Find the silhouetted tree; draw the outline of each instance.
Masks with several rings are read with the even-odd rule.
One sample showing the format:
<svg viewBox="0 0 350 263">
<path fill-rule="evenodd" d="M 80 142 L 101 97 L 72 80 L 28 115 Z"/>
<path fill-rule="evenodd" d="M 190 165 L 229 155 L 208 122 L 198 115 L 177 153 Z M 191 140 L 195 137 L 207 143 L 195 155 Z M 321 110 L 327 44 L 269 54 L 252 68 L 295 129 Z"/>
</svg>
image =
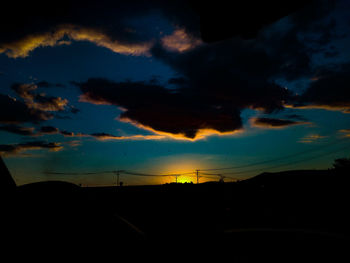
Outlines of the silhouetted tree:
<svg viewBox="0 0 350 263">
<path fill-rule="evenodd" d="M 340 159 L 336 159 L 333 164 L 333 168 L 336 170 L 340 170 L 344 171 L 345 170 L 350 171 L 350 158 L 338 158 Z"/>
</svg>

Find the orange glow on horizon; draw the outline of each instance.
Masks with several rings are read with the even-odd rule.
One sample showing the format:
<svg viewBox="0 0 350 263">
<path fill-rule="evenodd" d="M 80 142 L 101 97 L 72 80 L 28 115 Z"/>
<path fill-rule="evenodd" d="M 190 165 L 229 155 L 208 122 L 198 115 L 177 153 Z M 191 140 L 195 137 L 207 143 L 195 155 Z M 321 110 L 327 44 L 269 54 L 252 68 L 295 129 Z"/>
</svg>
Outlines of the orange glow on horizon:
<svg viewBox="0 0 350 263">
<path fill-rule="evenodd" d="M 171 183 L 176 183 L 176 178 L 175 174 L 178 174 L 177 179 L 177 183 L 189 183 L 193 182 L 194 184 L 197 182 L 196 171 L 197 169 L 205 167 L 201 161 L 195 160 L 188 158 L 184 157 L 176 160 L 173 159 L 170 161 L 164 163 L 164 166 L 159 169 L 160 174 L 169 175 L 171 176 L 165 176 L 158 179 L 160 184 Z M 199 181 L 201 183 L 213 180 L 207 178 L 201 178 L 200 176 Z M 215 180 L 215 178 L 212 179 Z"/>
</svg>

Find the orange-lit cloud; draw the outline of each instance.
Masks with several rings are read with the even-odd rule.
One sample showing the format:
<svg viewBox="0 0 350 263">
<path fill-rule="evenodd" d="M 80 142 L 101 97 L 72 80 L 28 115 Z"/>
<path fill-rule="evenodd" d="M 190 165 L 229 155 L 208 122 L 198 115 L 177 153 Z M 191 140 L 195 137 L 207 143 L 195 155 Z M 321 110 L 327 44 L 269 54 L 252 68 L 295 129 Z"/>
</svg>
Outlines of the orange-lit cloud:
<svg viewBox="0 0 350 263">
<path fill-rule="evenodd" d="M 228 132 L 222 132 L 212 129 L 205 128 L 203 129 L 198 130 L 195 137 L 193 138 L 186 137 L 186 135 L 182 133 L 177 134 L 166 132 L 156 130 L 148 126 L 143 125 L 137 122 L 127 118 L 117 118 L 117 120 L 128 123 L 141 129 L 143 129 L 151 132 L 159 136 L 162 136 L 161 139 L 171 139 L 187 141 L 196 141 L 204 139 L 210 136 L 216 135 L 225 136 L 231 136 L 241 134 L 244 132 L 244 128 Z"/>
<path fill-rule="evenodd" d="M 211 135 L 230 135 L 238 133 L 242 130 L 242 123 L 239 110 L 231 107 L 225 108 L 215 105 L 209 105 L 201 101 L 194 103 L 187 94 L 176 92 L 159 85 L 145 82 L 115 82 L 100 78 L 91 78 L 86 82 L 76 84 L 82 90 L 83 94 L 80 100 L 95 104 L 111 104 L 119 108 L 122 112 L 117 120 L 121 121 L 131 123 L 132 125 L 152 132 L 152 134 L 161 135 L 173 139 L 191 140 L 192 141 L 205 138 Z"/>
<path fill-rule="evenodd" d="M 38 101 L 32 104 L 32 107 L 39 110 L 44 111 L 63 111 L 67 105 L 68 104 L 68 100 L 60 97 L 53 97 L 41 102 L 38 102 Z"/>
<path fill-rule="evenodd" d="M 177 29 L 170 35 L 164 36 L 161 40 L 161 42 L 164 48 L 170 51 L 181 52 L 179 53 L 184 52 L 192 49 L 202 44 L 201 40 L 191 36 L 186 33 L 184 29 Z"/>
<path fill-rule="evenodd" d="M 37 94 L 33 91 L 37 90 L 38 86 L 33 84 L 14 84 L 11 88 L 22 98 L 29 109 L 33 109 L 45 112 L 50 111 L 63 111 L 68 104 L 68 100 L 60 97 L 46 97 L 45 94 Z"/>
<path fill-rule="evenodd" d="M 34 49 L 41 47 L 52 47 L 62 45 L 69 45 L 73 41 L 87 41 L 93 43 L 98 46 L 107 48 L 116 53 L 127 55 L 148 55 L 151 47 L 152 43 L 133 44 L 129 43 L 122 43 L 117 40 L 114 40 L 102 31 L 92 28 L 70 25 L 61 25 L 54 30 L 49 32 L 35 34 L 27 36 L 17 41 L 6 44 L 2 44 L 0 47 L 0 54 L 5 53 L 8 57 L 15 58 L 23 58 L 28 56 Z M 63 38 L 68 38 L 68 41 Z"/>
<path fill-rule="evenodd" d="M 295 105 L 285 104 L 284 106 L 285 108 L 300 109 L 319 109 L 331 111 L 339 111 L 345 113 L 350 113 L 350 104 L 348 105 L 340 104 L 342 105 L 325 105 L 327 104 L 321 105 L 312 104 L 306 105 Z"/>
<path fill-rule="evenodd" d="M 81 146 L 82 142 L 81 144 L 81 141 L 77 140 L 72 140 L 74 141 L 69 141 L 65 143 L 69 145 L 69 146 L 74 148 L 75 147 Z"/>
<path fill-rule="evenodd" d="M 79 102 L 92 103 L 90 104 L 101 105 L 112 105 L 112 104 L 103 99 L 94 98 L 92 95 L 91 97 L 88 91 L 87 93 L 81 94 L 79 97 Z"/>
<path fill-rule="evenodd" d="M 58 128 L 50 126 L 43 126 L 37 134 L 34 134 L 38 136 L 43 135 L 61 134 L 65 137 L 78 138 L 85 137 L 90 138 L 88 137 L 93 138 L 100 141 L 121 140 L 159 140 L 166 139 L 167 137 L 163 135 L 156 135 L 158 134 L 150 135 L 142 135 L 138 134 L 136 135 L 122 136 L 118 136 L 106 133 L 94 133 L 90 134 L 82 133 L 76 133 L 64 130 L 59 130 Z M 79 142 L 79 146 L 80 145 L 80 141 L 71 141 L 75 143 Z M 2 130 L 2 127 L 0 127 L 0 130 Z"/>
<path fill-rule="evenodd" d="M 50 113 L 33 108 L 30 108 L 26 103 L 9 96 L 0 94 L 0 107 L 2 114 L 0 114 L 0 123 L 9 124 L 16 124 L 28 122 L 36 123 L 47 120 L 52 119 L 53 115 Z"/>
<path fill-rule="evenodd" d="M 11 133 L 17 134 L 19 135 L 34 136 L 35 134 L 35 128 L 33 127 L 23 127 L 15 125 L 2 125 L 4 126 L 0 126 L 0 131 L 5 131 Z"/>
<path fill-rule="evenodd" d="M 78 138 L 86 137 L 87 138 L 93 138 L 100 141 L 121 140 L 159 140 L 166 139 L 167 136 L 155 134 L 149 135 L 143 135 L 139 134 L 135 135 L 130 135 L 118 136 L 106 133 L 94 133 L 90 134 L 84 133 L 76 133 L 64 130 L 59 130 L 58 128 L 50 126 L 42 126 L 37 134 L 34 133 L 34 128 L 31 128 L 31 134 L 38 136 L 46 135 L 59 134 L 65 137 Z M 8 130 L 11 128 L 10 132 L 15 132 L 22 134 L 22 133 L 26 132 L 28 133 L 27 129 L 24 130 L 24 128 L 15 126 L 0 126 L 0 130 Z M 81 141 L 70 141 L 75 143 L 79 142 L 79 146 Z M 12 129 L 17 129 L 14 131 Z M 27 135 L 26 133 L 22 135 Z"/>
<path fill-rule="evenodd" d="M 314 143 L 319 141 L 325 138 L 327 138 L 327 136 L 322 136 L 318 134 L 310 134 L 312 135 L 308 135 L 304 137 L 299 140 L 300 143 Z"/>
<path fill-rule="evenodd" d="M 17 144 L 12 144 L 0 145 L 0 154 L 4 155 L 5 156 L 16 156 L 23 153 L 24 152 L 32 150 L 40 150 L 44 149 L 48 150 L 52 152 L 57 152 L 63 149 L 63 146 L 59 143 L 54 142 L 48 143 L 41 141 L 32 141 L 34 142 L 29 142 Z"/>
<path fill-rule="evenodd" d="M 117 136 L 109 134 L 103 133 L 96 133 L 89 136 L 91 136 L 98 140 L 102 141 L 113 140 L 159 140 L 167 138 L 165 137 L 167 136 L 157 135 L 139 135 L 121 136 Z"/>
<path fill-rule="evenodd" d="M 342 129 L 338 131 L 343 134 L 344 137 L 350 137 L 350 129 Z"/>
</svg>

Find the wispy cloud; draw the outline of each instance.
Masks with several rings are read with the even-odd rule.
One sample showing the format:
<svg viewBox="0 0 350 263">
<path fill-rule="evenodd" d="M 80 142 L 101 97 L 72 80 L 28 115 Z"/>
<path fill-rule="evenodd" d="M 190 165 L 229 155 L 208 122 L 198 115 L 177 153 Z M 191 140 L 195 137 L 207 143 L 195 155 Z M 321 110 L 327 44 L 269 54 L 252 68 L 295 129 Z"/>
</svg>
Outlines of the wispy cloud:
<svg viewBox="0 0 350 263">
<path fill-rule="evenodd" d="M 345 137 L 350 137 L 350 129 L 343 129 L 339 130 L 340 133 Z"/>
<path fill-rule="evenodd" d="M 183 52 L 188 51 L 202 44 L 201 40 L 190 35 L 186 33 L 187 32 L 183 29 L 177 29 L 170 35 L 164 36 L 161 40 L 161 42 L 164 48 L 170 51 L 181 52 L 179 53 Z"/>
<path fill-rule="evenodd" d="M 94 133 L 89 136 L 91 136 L 98 140 L 102 141 L 113 140 L 161 140 L 166 138 L 166 136 L 158 135 L 139 135 L 121 136 L 117 136 L 105 133 Z"/>
<path fill-rule="evenodd" d="M 328 137 L 329 136 L 322 136 L 318 134 L 310 134 L 312 135 L 308 135 L 300 139 L 298 142 L 303 143 L 315 143 Z"/>
<path fill-rule="evenodd" d="M 5 156 L 17 156 L 17 155 L 27 151 L 34 150 L 40 150 L 45 149 L 50 151 L 55 152 L 59 151 L 63 149 L 63 146 L 59 143 L 53 142 L 35 141 L 31 141 L 33 142 L 28 142 L 16 144 L 4 144 L 0 145 L 0 154 L 4 155 Z"/>
<path fill-rule="evenodd" d="M 37 123 L 51 119 L 53 117 L 51 113 L 39 110 L 34 108 L 30 108 L 23 102 L 12 97 L 0 94 L 0 123 L 9 124 L 15 124 L 29 122 L 33 123 Z"/>
<path fill-rule="evenodd" d="M 280 129 L 290 127 L 290 126 L 301 125 L 310 124 L 309 122 L 301 121 L 296 121 L 287 119 L 267 118 L 263 117 L 259 117 L 257 118 L 253 118 L 250 120 L 252 127 L 265 128 Z"/>
<path fill-rule="evenodd" d="M 34 84 L 24 84 L 16 83 L 11 86 L 12 89 L 23 99 L 25 103 L 30 109 L 34 109 L 46 112 L 59 111 L 63 111 L 68 104 L 68 100 L 60 97 L 48 97 L 43 94 L 39 94 L 34 92 L 37 90 L 38 86 Z"/>
<path fill-rule="evenodd" d="M 5 126 L 0 126 L 0 131 L 5 131 L 11 133 L 17 134 L 19 135 L 34 136 L 35 134 L 35 128 L 33 127 L 23 127 L 16 125 L 3 125 Z"/>
</svg>

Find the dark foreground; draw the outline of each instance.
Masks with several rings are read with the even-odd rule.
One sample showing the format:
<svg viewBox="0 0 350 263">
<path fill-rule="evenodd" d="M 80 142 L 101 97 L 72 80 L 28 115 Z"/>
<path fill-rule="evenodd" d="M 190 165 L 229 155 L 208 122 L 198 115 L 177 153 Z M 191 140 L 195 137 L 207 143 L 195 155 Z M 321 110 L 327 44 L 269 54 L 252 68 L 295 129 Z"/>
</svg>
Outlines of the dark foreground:
<svg viewBox="0 0 350 263">
<path fill-rule="evenodd" d="M 35 252 L 46 251 L 60 255 L 73 252 L 84 256 L 94 253 L 105 255 L 149 256 L 154 257 L 162 255 L 172 258 L 189 252 L 199 258 L 213 256 L 218 262 L 222 259 L 246 262 L 267 261 L 314 261 L 327 259 L 332 262 L 343 262 L 348 257 L 350 232 L 349 221 L 349 180 L 347 172 L 323 171 L 293 171 L 273 174 L 263 174 L 249 180 L 233 183 L 173 184 L 158 186 L 139 186 L 100 188 L 82 188 L 65 182 L 45 182 L 17 187 L 12 191 L 4 191 L 3 232 L 2 238 L 6 245 L 6 249 Z"/>
</svg>

